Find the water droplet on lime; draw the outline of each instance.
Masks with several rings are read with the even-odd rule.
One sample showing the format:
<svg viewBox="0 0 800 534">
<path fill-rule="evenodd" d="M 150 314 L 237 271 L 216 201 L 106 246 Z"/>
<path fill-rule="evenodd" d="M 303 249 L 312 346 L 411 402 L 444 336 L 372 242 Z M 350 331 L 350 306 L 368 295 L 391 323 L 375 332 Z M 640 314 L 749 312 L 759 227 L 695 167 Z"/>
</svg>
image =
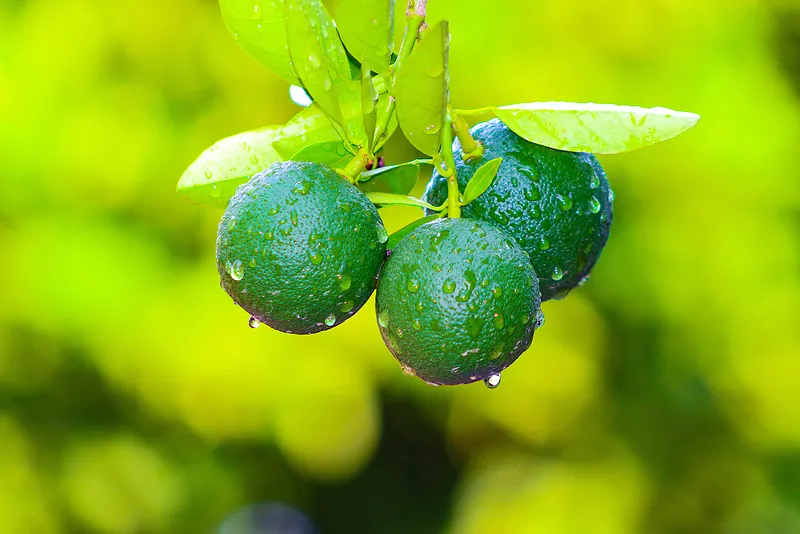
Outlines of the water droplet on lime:
<svg viewBox="0 0 800 534">
<path fill-rule="evenodd" d="M 337 278 L 339 282 L 340 290 L 344 291 L 348 290 L 351 286 L 352 281 L 351 280 L 350 276 L 345 274 L 346 275 L 337 275 Z"/>
<path fill-rule="evenodd" d="M 324 258 L 322 254 L 318 251 L 313 253 L 310 249 L 309 251 L 308 249 L 307 254 L 311 263 L 315 265 L 319 265 L 323 262 Z"/>
<path fill-rule="evenodd" d="M 334 325 L 336 321 L 336 316 L 333 314 L 331 314 L 326 317 L 324 321 L 325 325 L 329 326 L 330 327 Z"/>
<path fill-rule="evenodd" d="M 242 263 L 240 260 L 236 260 L 230 264 L 230 275 L 232 279 L 238 281 L 242 280 L 244 273 L 244 268 Z"/>
<path fill-rule="evenodd" d="M 381 327 L 386 328 L 389 326 L 389 314 L 388 310 L 382 310 L 378 315 L 378 322 Z"/>
<path fill-rule="evenodd" d="M 386 243 L 388 240 L 388 234 L 386 230 L 383 225 L 379 224 L 377 227 L 377 234 L 378 242 L 381 243 Z"/>
<path fill-rule="evenodd" d="M 261 323 L 260 322 L 256 317 L 252 316 L 251 315 L 248 321 L 248 324 L 251 329 L 255 329 L 259 327 Z"/>
<path fill-rule="evenodd" d="M 487 388 L 494 389 L 498 387 L 500 383 L 501 379 L 501 375 L 498 373 L 492 375 L 487 379 L 484 382 Z"/>
<path fill-rule="evenodd" d="M 493 323 L 496 329 L 499 330 L 503 330 L 504 326 L 505 326 L 503 314 L 498 312 L 494 314 L 493 319 Z"/>
<path fill-rule="evenodd" d="M 355 304 L 353 300 L 347 300 L 342 304 L 340 310 L 345 313 L 351 312 L 355 305 Z"/>
<path fill-rule="evenodd" d="M 443 292 L 447 294 L 451 294 L 455 291 L 456 287 L 456 283 L 452 280 L 451 279 L 447 279 L 443 284 L 442 288 Z"/>
<path fill-rule="evenodd" d="M 596 197 L 592 197 L 589 202 L 589 210 L 593 213 L 595 214 L 599 212 L 601 208 L 601 204 L 597 198 Z"/>
<path fill-rule="evenodd" d="M 564 275 L 564 273 L 562 269 L 558 266 L 555 266 L 553 270 L 551 277 L 554 281 L 558 281 L 562 279 Z"/>
<path fill-rule="evenodd" d="M 420 284 L 418 280 L 413 278 L 408 280 L 406 284 L 406 288 L 409 292 L 414 293 L 415 293 L 419 290 Z"/>
</svg>

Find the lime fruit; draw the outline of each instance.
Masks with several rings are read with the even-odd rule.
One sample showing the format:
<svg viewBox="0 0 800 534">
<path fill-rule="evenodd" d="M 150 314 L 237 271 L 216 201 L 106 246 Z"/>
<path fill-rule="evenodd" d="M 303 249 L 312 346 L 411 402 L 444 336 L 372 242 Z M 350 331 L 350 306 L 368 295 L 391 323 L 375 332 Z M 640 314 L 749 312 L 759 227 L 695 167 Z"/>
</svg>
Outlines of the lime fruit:
<svg viewBox="0 0 800 534">
<path fill-rule="evenodd" d="M 217 240 L 217 265 L 222 286 L 235 302 L 252 315 L 254 319 L 283 332 L 307 334 L 328 329 L 352 316 L 371 295 L 379 269 L 385 260 L 387 233 L 375 207 L 365 195 L 330 168 L 315 163 L 286 162 L 274 164 L 239 188 L 229 204 L 220 222 Z"/>
<path fill-rule="evenodd" d="M 464 219 L 442 219 L 420 226 L 407 236 L 394 248 L 381 273 L 376 299 L 377 320 L 385 343 L 406 372 L 434 385 L 452 385 L 484 380 L 495 386 L 500 373 L 530 346 L 534 332 L 543 319 L 540 309 L 540 296 L 536 275 L 526 255 L 516 242 L 490 223 Z"/>
<path fill-rule="evenodd" d="M 612 216 L 613 195 L 603 169 L 594 154 L 559 151 L 529 142 L 514 133 L 496 118 L 470 129 L 472 136 L 483 144 L 485 152 L 479 160 L 467 163 L 458 158 L 456 168 L 459 185 L 462 192 L 477 169 L 486 162 L 499 157 L 503 159 L 495 180 L 485 193 L 462 209 L 463 217 L 493 222 L 514 238 L 527 253 L 538 275 L 543 300 L 562 297 L 586 278 L 599 257 L 608 237 Z M 435 206 L 441 204 L 447 197 L 446 178 L 435 172 L 427 187 L 424 199 Z M 456 140 L 453 146 L 455 152 L 461 152 L 461 144 Z"/>
</svg>

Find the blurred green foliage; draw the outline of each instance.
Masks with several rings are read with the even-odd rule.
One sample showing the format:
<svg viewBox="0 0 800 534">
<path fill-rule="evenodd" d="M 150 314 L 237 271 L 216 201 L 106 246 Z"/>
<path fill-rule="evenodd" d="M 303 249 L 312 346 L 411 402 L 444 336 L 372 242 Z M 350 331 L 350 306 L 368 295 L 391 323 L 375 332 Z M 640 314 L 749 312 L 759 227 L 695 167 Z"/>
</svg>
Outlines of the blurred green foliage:
<svg viewBox="0 0 800 534">
<path fill-rule="evenodd" d="M 430 0 L 429 19 L 450 19 L 453 104 L 465 108 L 540 100 L 616 102 L 696 111 L 704 118 L 693 132 L 655 148 L 603 159 L 617 197 L 611 238 L 589 284 L 562 302 L 546 302 L 547 323 L 495 392 L 480 385 L 434 389 L 404 376 L 381 342 L 369 303 L 358 317 L 327 333 L 303 338 L 247 328 L 247 316 L 220 290 L 214 264 L 215 229 L 221 212 L 195 207 L 174 193 L 175 180 L 204 147 L 229 134 L 287 121 L 296 111 L 284 83 L 236 47 L 213 0 L 1 0 L 0 5 L 0 443 L 0 533 L 192 533 L 216 531 L 226 518 L 252 503 L 281 502 L 303 512 L 325 533 L 482 532 L 740 534 L 800 532 L 800 195 L 797 148 L 800 144 L 800 4 L 796 0 L 494 1 Z M 392 231 L 419 215 L 413 208 L 387 208 L 382 213 Z M 386 148 L 387 163 L 414 158 L 413 148 L 396 138 Z"/>
</svg>

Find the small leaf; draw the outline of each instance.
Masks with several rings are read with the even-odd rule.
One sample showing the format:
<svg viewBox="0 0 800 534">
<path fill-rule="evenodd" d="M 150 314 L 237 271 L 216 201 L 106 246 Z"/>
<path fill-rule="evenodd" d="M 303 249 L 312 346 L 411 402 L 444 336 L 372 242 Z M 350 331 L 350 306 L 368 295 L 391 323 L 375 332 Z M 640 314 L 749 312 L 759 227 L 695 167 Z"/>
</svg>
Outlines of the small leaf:
<svg viewBox="0 0 800 534">
<path fill-rule="evenodd" d="M 514 132 L 531 142 L 561 150 L 602 154 L 614 154 L 633 150 L 673 138 L 693 127 L 700 118 L 697 114 L 675 111 L 664 108 L 644 108 L 628 106 L 555 102 L 520 104 L 495 108 L 491 111 Z"/>
<path fill-rule="evenodd" d="M 286 32 L 289 48 L 289 53 L 297 73 L 305 88 L 320 107 L 336 121 L 341 122 L 342 118 L 335 86 L 350 79 L 350 68 L 345 51 L 333 22 L 320 0 L 286 0 Z"/>
<path fill-rule="evenodd" d="M 340 141 L 330 141 L 305 147 L 291 157 L 291 160 L 298 161 L 320 163 L 334 169 L 344 168 L 354 156 L 346 151 L 344 144 Z"/>
<path fill-rule="evenodd" d="M 367 143 L 367 147 L 371 152 L 373 138 L 375 133 L 377 116 L 377 110 L 378 96 L 372 81 L 369 70 L 366 66 L 362 65 L 361 70 L 361 100 L 362 114 Z"/>
<path fill-rule="evenodd" d="M 426 209 L 436 210 L 436 207 L 420 199 L 419 199 L 405 195 L 380 192 L 369 192 L 365 194 L 373 203 L 379 206 L 399 205 L 419 207 Z"/>
<path fill-rule="evenodd" d="M 281 126 L 270 126 L 258 130 L 245 132 L 220 140 L 202 153 L 185 171 L 178 182 L 177 191 L 193 202 L 210 207 L 225 207 L 239 185 L 245 183 L 255 174 L 265 169 L 273 163 L 283 160 L 273 148 L 272 143 L 280 136 Z"/>
<path fill-rule="evenodd" d="M 362 84 L 357 81 L 344 82 L 338 86 L 338 92 L 340 107 L 342 112 L 344 127 L 347 133 L 347 138 L 355 145 L 361 147 L 369 147 L 369 141 L 366 129 L 367 125 L 363 110 Z M 389 100 L 389 94 L 381 94 L 378 99 L 376 113 L 376 122 L 385 116 Z M 387 134 L 391 135 L 397 127 L 397 121 L 391 116 L 387 130 Z"/>
<path fill-rule="evenodd" d="M 303 87 L 295 85 L 291 85 L 289 90 L 290 98 L 295 104 L 301 107 L 307 107 L 312 104 L 312 100 L 310 96 Z"/>
<path fill-rule="evenodd" d="M 416 220 L 390 235 L 387 242 L 387 249 L 390 250 L 394 249 L 401 240 L 419 227 L 442 217 L 441 213 L 434 215 L 430 215 Z"/>
<path fill-rule="evenodd" d="M 280 137 L 273 144 L 275 150 L 285 159 L 290 159 L 306 146 L 332 141 L 342 141 L 340 136 L 330 120 L 315 102 L 299 112 L 282 128 Z"/>
<path fill-rule="evenodd" d="M 408 194 L 416 184 L 419 176 L 419 165 L 415 163 L 411 163 L 384 167 L 362 173 L 357 184 L 360 189 L 365 192 L 380 192 L 404 195 Z"/>
<path fill-rule="evenodd" d="M 485 192 L 492 183 L 500 167 L 503 158 L 497 158 L 487 162 L 478 169 L 467 184 L 463 196 L 462 205 L 466 205 L 473 201 Z"/>
<path fill-rule="evenodd" d="M 284 0 L 275 0 L 268 2 L 257 0 L 220 0 L 220 7 L 225 23 L 240 46 L 260 62 L 290 83 L 299 83 L 287 47 Z"/>
<path fill-rule="evenodd" d="M 397 115 L 400 127 L 411 144 L 424 153 L 431 156 L 438 154 L 441 144 L 441 130 L 443 126 L 448 97 L 447 80 L 449 37 L 449 27 L 445 20 L 422 33 L 422 39 L 402 65 L 397 73 L 395 91 Z"/>
<path fill-rule="evenodd" d="M 336 0 L 334 10 L 338 29 L 347 48 L 353 56 L 370 70 L 380 73 L 388 71 L 394 34 L 394 0 Z"/>
</svg>

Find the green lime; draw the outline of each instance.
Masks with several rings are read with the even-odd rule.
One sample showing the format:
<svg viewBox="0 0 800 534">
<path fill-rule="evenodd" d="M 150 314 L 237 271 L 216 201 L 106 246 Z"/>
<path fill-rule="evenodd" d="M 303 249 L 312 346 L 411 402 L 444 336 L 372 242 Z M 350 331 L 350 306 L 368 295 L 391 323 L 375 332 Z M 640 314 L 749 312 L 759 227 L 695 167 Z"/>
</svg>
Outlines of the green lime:
<svg viewBox="0 0 800 534">
<path fill-rule="evenodd" d="M 514 133 L 498 119 L 476 125 L 470 130 L 473 137 L 484 145 L 485 153 L 481 159 L 466 164 L 458 158 L 456 167 L 459 185 L 462 192 L 477 169 L 486 162 L 499 157 L 503 159 L 495 180 L 484 194 L 463 208 L 463 217 L 494 222 L 505 232 L 514 237 L 529 256 L 538 275 L 543 300 L 562 297 L 585 280 L 599 257 L 608 237 L 612 216 L 612 193 L 604 171 L 594 155 L 561 151 L 528 142 Z M 433 205 L 440 205 L 447 197 L 446 179 L 435 172 L 423 198 Z M 461 152 L 460 142 L 454 142 L 454 151 Z"/>
<path fill-rule="evenodd" d="M 328 329 L 354 315 L 373 292 L 376 277 L 385 258 L 387 233 L 376 209 L 365 195 L 330 168 L 314 163 L 286 162 L 274 164 L 239 188 L 227 207 L 219 226 L 217 242 L 217 264 L 222 286 L 235 301 L 258 321 L 287 333 L 308 334 Z"/>
<path fill-rule="evenodd" d="M 526 255 L 516 242 L 490 223 L 464 219 L 443 219 L 420 226 L 402 240 L 393 250 L 382 271 L 376 297 L 377 318 L 383 339 L 406 373 L 414 375 L 431 384 L 456 385 L 484 379 L 490 387 L 496 385 L 500 373 L 530 346 L 534 332 L 543 319 L 540 309 L 540 296 L 536 275 Z"/>
</svg>

